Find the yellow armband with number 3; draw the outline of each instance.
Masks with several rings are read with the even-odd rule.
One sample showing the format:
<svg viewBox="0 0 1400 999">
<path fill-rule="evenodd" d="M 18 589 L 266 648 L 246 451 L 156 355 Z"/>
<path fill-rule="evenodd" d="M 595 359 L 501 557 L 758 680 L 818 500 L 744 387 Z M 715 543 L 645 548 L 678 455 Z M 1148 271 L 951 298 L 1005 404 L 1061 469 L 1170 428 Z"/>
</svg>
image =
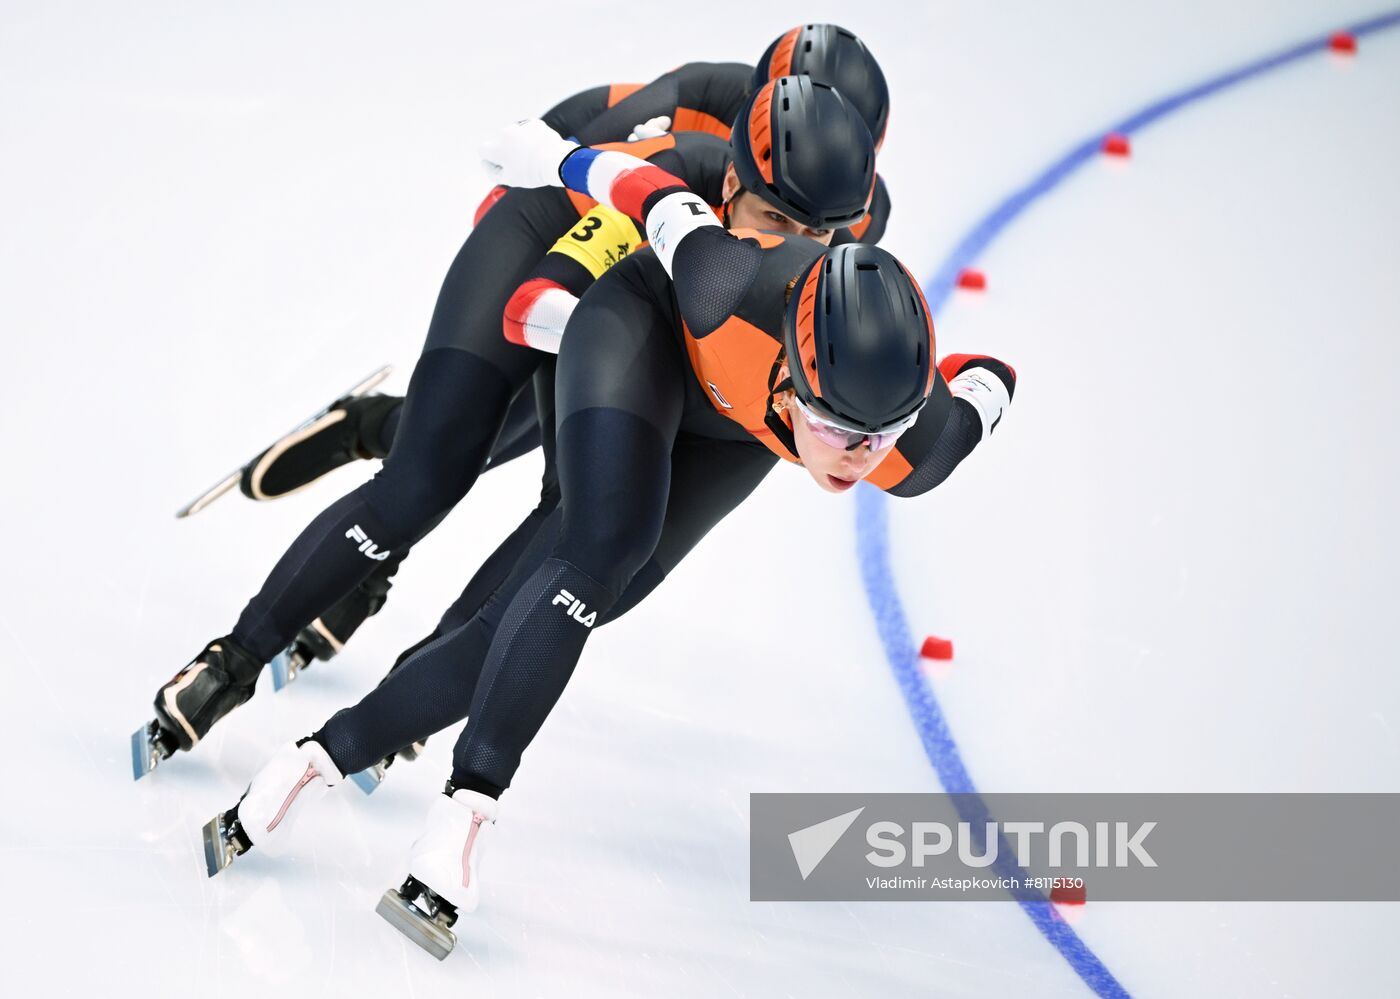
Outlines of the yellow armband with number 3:
<svg viewBox="0 0 1400 999">
<path fill-rule="evenodd" d="M 598 204 L 581 218 L 578 225 L 555 243 L 550 252 L 564 254 L 579 262 L 595 279 L 613 265 L 633 251 L 643 240 L 634 222 L 627 216 L 611 208 Z"/>
</svg>

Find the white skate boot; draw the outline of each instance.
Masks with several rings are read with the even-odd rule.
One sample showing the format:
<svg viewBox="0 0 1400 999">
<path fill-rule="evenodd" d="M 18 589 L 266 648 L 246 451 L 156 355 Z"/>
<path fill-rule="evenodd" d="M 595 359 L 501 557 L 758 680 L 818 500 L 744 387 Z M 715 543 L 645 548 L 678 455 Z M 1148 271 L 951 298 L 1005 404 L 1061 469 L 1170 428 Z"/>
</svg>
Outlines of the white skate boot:
<svg viewBox="0 0 1400 999">
<path fill-rule="evenodd" d="M 496 821 L 498 801 L 486 795 L 463 788 L 436 798 L 429 812 L 426 832 L 412 845 L 408 875 L 401 888 L 387 890 L 375 911 L 437 959 L 443 961 L 456 943 L 450 929 L 461 913 L 474 911 L 480 901 L 479 866 L 485 844 Z"/>
<path fill-rule="evenodd" d="M 255 845 L 274 857 L 286 852 L 297 819 L 313 800 L 318 800 L 344 778 L 321 745 L 310 739 L 300 744 L 288 743 L 255 775 L 245 794 L 233 808 L 216 816 L 204 828 L 205 857 L 209 876 L 213 876 Z"/>
</svg>

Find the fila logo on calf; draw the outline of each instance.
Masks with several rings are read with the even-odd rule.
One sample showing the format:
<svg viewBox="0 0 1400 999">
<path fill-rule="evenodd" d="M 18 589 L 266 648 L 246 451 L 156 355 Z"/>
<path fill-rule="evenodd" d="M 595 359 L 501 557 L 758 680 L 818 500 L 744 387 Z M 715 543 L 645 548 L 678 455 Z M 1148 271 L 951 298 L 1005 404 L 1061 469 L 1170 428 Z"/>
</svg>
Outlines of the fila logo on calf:
<svg viewBox="0 0 1400 999">
<path fill-rule="evenodd" d="M 551 606 L 567 605 L 566 613 L 571 617 L 588 628 L 594 627 L 597 616 L 596 611 L 588 612 L 585 617 L 586 604 L 576 599 L 567 589 L 561 589 L 552 601 Z"/>
<path fill-rule="evenodd" d="M 381 561 L 385 559 L 390 555 L 389 551 L 378 551 L 376 546 L 368 537 L 362 528 L 357 524 L 346 532 L 345 537 L 357 543 L 359 547 L 359 551 L 372 560 Z"/>
</svg>

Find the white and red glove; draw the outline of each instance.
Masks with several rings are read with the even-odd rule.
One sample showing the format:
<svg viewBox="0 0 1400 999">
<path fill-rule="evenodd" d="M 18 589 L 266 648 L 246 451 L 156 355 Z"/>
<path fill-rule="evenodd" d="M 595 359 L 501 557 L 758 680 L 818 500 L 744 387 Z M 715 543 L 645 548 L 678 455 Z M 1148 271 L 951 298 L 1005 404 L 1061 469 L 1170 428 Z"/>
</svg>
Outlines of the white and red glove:
<svg viewBox="0 0 1400 999">
<path fill-rule="evenodd" d="M 480 153 L 486 171 L 493 184 L 525 188 L 564 186 L 559 174 L 561 162 L 577 148 L 578 144 L 562 138 L 541 119 L 527 119 L 512 124 L 481 144 Z"/>
<path fill-rule="evenodd" d="M 965 368 L 948 383 L 949 391 L 955 399 L 962 399 L 972 405 L 980 417 L 982 429 L 982 440 L 986 439 L 1000 422 L 1011 400 L 1010 390 L 997 374 L 985 367 L 973 365 Z"/>
<path fill-rule="evenodd" d="M 665 135 L 670 131 L 672 124 L 672 119 L 668 116 L 663 115 L 654 117 L 637 125 L 628 136 L 628 141 L 633 142 L 656 138 Z"/>
</svg>

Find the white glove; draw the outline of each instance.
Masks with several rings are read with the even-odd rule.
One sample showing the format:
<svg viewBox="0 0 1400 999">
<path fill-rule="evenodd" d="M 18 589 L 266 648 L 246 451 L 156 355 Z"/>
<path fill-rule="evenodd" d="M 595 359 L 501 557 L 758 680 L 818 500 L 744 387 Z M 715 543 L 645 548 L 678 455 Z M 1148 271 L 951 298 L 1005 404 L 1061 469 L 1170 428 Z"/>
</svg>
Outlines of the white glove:
<svg viewBox="0 0 1400 999">
<path fill-rule="evenodd" d="M 672 119 L 668 116 L 663 115 L 655 117 L 637 125 L 629 136 L 628 141 L 633 142 L 660 137 L 668 133 L 672 124 Z"/>
<path fill-rule="evenodd" d="M 1010 394 L 1006 386 L 997 375 L 983 367 L 971 366 L 953 378 L 948 384 L 949 391 L 955 399 L 960 398 L 970 403 L 976 409 L 982 424 L 982 440 L 986 439 L 997 426 L 1010 402 Z"/>
<path fill-rule="evenodd" d="M 558 171 L 562 161 L 579 145 L 561 137 L 540 119 L 527 119 L 510 125 L 482 144 L 480 150 L 486 172 L 493 183 L 507 186 L 527 188 L 550 186 L 563 187 Z"/>
</svg>

